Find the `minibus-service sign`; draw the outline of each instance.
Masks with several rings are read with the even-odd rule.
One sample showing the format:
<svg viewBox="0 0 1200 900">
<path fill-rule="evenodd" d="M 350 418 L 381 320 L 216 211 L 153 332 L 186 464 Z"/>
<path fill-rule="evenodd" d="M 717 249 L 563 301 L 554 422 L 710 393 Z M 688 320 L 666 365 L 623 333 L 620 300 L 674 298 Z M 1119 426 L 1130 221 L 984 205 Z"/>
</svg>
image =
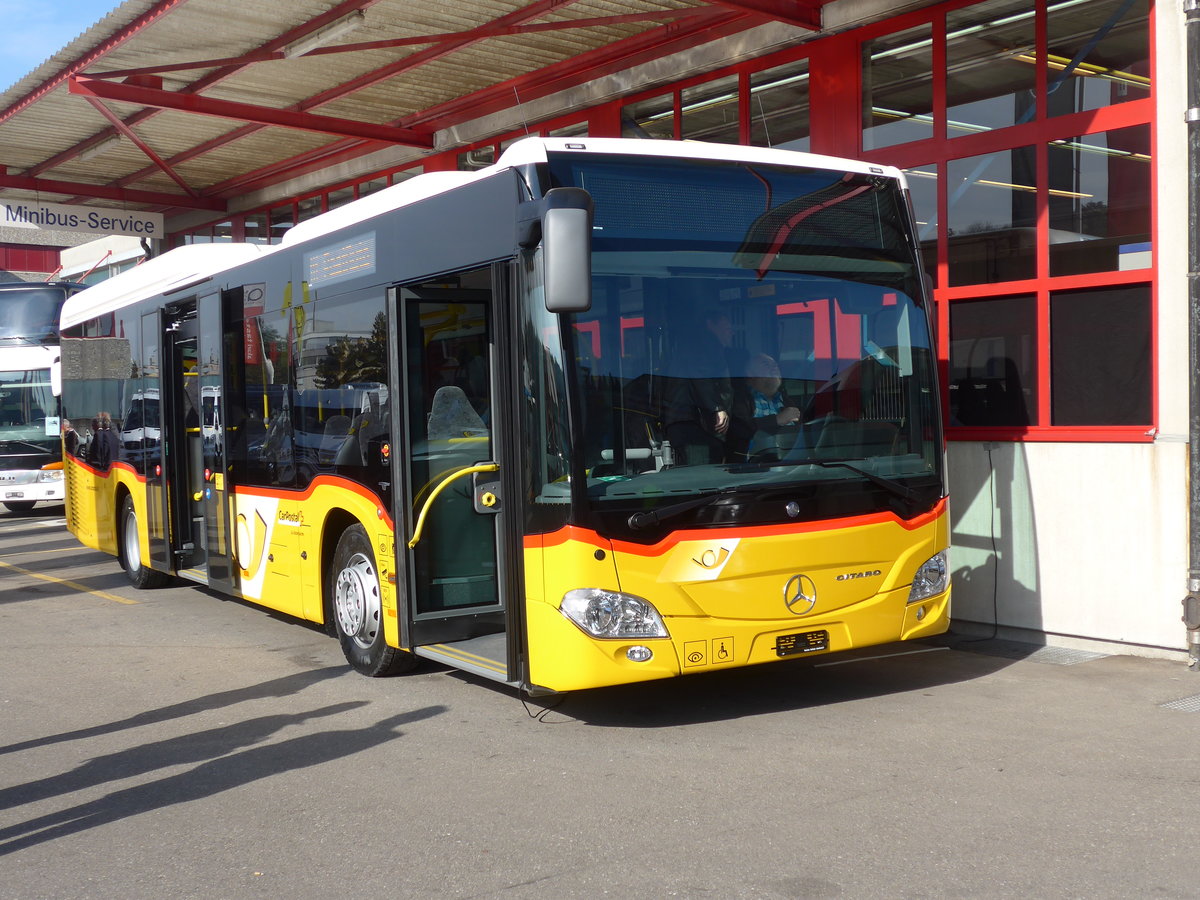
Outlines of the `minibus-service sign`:
<svg viewBox="0 0 1200 900">
<path fill-rule="evenodd" d="M 164 216 L 160 213 L 119 210 L 88 206 L 79 206 L 14 200 L 0 202 L 0 225 L 37 230 L 75 231 L 111 235 L 122 235 L 158 239 L 164 237 Z"/>
</svg>

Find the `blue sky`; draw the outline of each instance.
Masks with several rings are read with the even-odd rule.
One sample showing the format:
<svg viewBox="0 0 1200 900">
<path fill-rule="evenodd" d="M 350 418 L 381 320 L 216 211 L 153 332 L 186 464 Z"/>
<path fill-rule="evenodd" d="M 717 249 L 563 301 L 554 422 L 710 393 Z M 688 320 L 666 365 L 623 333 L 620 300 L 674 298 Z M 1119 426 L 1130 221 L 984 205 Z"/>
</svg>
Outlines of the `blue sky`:
<svg viewBox="0 0 1200 900">
<path fill-rule="evenodd" d="M 5 25 L 0 31 L 0 91 L 6 90 L 55 53 L 120 5 L 120 0 L 0 0 L 0 19 Z"/>
</svg>

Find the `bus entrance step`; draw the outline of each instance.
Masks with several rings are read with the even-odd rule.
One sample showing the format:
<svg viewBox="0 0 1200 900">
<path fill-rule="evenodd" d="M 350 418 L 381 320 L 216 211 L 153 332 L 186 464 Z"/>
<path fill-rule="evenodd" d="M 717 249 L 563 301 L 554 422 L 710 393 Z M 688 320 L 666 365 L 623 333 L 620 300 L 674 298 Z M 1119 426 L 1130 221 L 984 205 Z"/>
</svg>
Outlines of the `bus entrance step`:
<svg viewBox="0 0 1200 900">
<path fill-rule="evenodd" d="M 500 683 L 518 686 L 517 682 L 507 680 L 507 638 L 502 632 L 460 641 L 419 646 L 412 649 L 415 655 L 442 663 Z"/>
</svg>

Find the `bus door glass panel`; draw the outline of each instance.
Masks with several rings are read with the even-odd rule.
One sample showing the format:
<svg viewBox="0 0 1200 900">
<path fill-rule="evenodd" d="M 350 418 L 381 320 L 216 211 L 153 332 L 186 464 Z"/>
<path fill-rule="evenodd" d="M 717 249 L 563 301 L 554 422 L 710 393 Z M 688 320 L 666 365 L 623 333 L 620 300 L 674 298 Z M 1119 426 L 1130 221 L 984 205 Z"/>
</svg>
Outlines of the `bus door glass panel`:
<svg viewBox="0 0 1200 900">
<path fill-rule="evenodd" d="M 198 373 L 199 401 L 196 411 L 200 426 L 201 465 L 199 469 L 205 532 L 205 545 L 208 555 L 209 581 L 232 582 L 232 575 L 230 559 L 231 551 L 227 521 L 227 506 L 222 351 L 221 303 L 219 296 L 211 296 L 199 302 L 199 344 Z"/>
<path fill-rule="evenodd" d="M 399 293 L 404 329 L 407 450 L 407 534 L 412 537 L 418 518 L 425 512 L 420 539 L 409 555 L 413 620 L 452 616 L 500 607 L 497 574 L 496 516 L 480 510 L 474 488 L 480 479 L 496 478 L 493 473 L 467 474 L 449 481 L 455 473 L 495 460 L 491 411 L 491 347 L 490 269 L 455 276 L 452 280 L 405 287 Z M 457 636 L 468 637 L 490 630 L 482 625 Z"/>
<path fill-rule="evenodd" d="M 142 316 L 142 376 L 141 389 L 132 396 L 122 426 L 121 442 L 126 447 L 138 450 L 144 462 L 147 491 L 147 526 L 149 534 L 150 558 L 157 568 L 165 570 L 172 567 L 166 533 L 166 505 L 161 410 L 161 363 L 160 340 L 161 330 L 158 312 Z"/>
<path fill-rule="evenodd" d="M 228 580 L 227 546 L 225 520 L 223 445 L 220 412 L 221 379 L 218 304 L 200 302 L 200 314 L 181 319 L 173 335 L 173 360 L 178 408 L 176 421 L 180 430 L 172 471 L 172 501 L 179 512 L 175 520 L 179 533 L 175 544 L 176 550 L 187 551 L 180 556 L 180 567 L 207 571 L 212 560 L 218 563 L 220 580 Z"/>
<path fill-rule="evenodd" d="M 204 460 L 203 438 L 200 420 L 200 345 L 198 323 L 193 316 L 179 321 L 173 332 L 172 361 L 177 407 L 174 421 L 178 434 L 166 447 L 170 464 L 170 501 L 176 513 L 173 519 L 176 529 L 173 542 L 181 569 L 206 569 L 206 534 Z"/>
</svg>

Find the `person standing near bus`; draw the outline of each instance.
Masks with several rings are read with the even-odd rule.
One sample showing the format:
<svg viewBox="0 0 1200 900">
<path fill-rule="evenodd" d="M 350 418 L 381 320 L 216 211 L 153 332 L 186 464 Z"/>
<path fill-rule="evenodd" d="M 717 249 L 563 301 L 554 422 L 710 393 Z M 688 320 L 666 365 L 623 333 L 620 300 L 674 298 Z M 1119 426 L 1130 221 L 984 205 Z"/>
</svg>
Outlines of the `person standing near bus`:
<svg viewBox="0 0 1200 900">
<path fill-rule="evenodd" d="M 64 451 L 71 456 L 77 456 L 80 441 L 79 436 L 69 419 L 62 418 L 61 429 Z"/>
<path fill-rule="evenodd" d="M 112 430 L 110 413 L 102 412 L 92 419 L 93 436 L 88 449 L 88 462 L 101 471 L 107 471 L 113 461 L 119 458 L 119 440 Z"/>
</svg>

